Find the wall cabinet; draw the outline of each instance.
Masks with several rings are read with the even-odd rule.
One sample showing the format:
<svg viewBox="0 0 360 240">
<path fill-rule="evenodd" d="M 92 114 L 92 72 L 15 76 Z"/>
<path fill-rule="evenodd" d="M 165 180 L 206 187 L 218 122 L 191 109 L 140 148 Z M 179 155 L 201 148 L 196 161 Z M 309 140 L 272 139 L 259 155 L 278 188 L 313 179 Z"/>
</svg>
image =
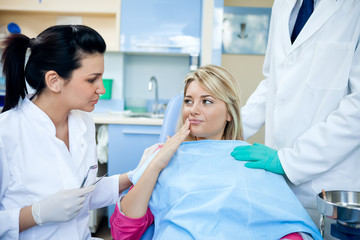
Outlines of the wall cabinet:
<svg viewBox="0 0 360 240">
<path fill-rule="evenodd" d="M 145 149 L 158 142 L 161 130 L 161 126 L 155 125 L 130 125 L 114 124 L 110 124 L 108 130 L 109 134 L 108 153 L 108 176 L 125 173 L 136 168 Z M 115 204 L 108 207 L 108 217 L 110 217 L 114 211 Z"/>
<path fill-rule="evenodd" d="M 18 24 L 24 34 L 30 37 L 35 37 L 43 30 L 50 26 L 55 25 L 59 22 L 70 23 L 81 21 L 82 24 L 92 27 L 102 35 L 106 42 L 108 51 L 119 51 L 120 21 L 120 8 L 121 0 L 105 0 L 101 1 L 95 0 L 61 0 L 12 0 L 10 1 L 0 1 L 0 25 L 14 22 Z"/>
<path fill-rule="evenodd" d="M 159 53 L 199 54 L 200 50 L 201 26 L 201 0 L 183 0 L 179 1 L 157 0 L 122 0 L 121 9 L 120 46 L 120 51 L 128 52 Z"/>
</svg>

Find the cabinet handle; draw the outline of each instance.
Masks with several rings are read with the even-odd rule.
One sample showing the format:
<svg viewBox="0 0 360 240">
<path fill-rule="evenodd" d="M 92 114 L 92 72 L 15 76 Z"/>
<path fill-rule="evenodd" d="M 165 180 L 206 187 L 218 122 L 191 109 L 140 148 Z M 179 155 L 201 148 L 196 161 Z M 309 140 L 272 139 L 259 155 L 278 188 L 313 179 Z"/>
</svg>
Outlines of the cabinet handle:
<svg viewBox="0 0 360 240">
<path fill-rule="evenodd" d="M 160 135 L 160 132 L 149 132 L 133 131 L 122 131 L 123 134 L 137 134 L 141 135 L 139 134 L 148 135 Z"/>
<path fill-rule="evenodd" d="M 139 44 L 135 45 L 138 47 L 151 48 L 183 48 L 183 46 L 177 45 L 155 45 L 155 44 L 153 45 L 149 44 L 151 45 L 147 44 Z"/>
</svg>

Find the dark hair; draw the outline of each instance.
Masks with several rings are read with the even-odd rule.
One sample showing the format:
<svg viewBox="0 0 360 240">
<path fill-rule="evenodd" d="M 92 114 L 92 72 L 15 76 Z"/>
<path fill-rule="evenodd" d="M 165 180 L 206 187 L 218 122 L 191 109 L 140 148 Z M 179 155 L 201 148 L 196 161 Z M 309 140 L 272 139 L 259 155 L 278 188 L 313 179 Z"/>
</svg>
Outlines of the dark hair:
<svg viewBox="0 0 360 240">
<path fill-rule="evenodd" d="M 42 32 L 35 38 L 31 39 L 22 34 L 12 34 L 5 39 L 3 43 L 4 49 L 1 60 L 3 67 L 3 74 L 6 80 L 6 87 L 5 102 L 2 113 L 17 106 L 21 97 L 23 100 L 27 92 L 25 80 L 35 91 L 33 97 L 40 94 L 45 87 L 45 73 L 51 70 L 56 71 L 58 75 L 64 79 L 70 79 L 73 71 L 81 66 L 81 59 L 88 54 L 104 53 L 106 49 L 106 45 L 101 35 L 91 28 L 83 25 L 56 25 L 48 28 Z M 25 67 L 26 52 L 29 47 L 31 51 Z"/>
</svg>

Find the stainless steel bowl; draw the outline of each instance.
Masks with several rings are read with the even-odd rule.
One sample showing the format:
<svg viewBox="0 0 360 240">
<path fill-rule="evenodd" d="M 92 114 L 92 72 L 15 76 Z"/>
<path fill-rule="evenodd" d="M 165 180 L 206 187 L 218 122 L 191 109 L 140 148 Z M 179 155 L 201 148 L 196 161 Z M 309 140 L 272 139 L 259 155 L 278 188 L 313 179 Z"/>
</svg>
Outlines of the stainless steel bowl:
<svg viewBox="0 0 360 240">
<path fill-rule="evenodd" d="M 318 194 L 317 199 L 317 203 L 318 209 L 321 214 L 325 216 L 336 220 L 344 225 L 352 227 L 359 228 L 360 226 L 360 192 L 346 191 L 325 191 L 326 200 L 325 200 L 322 192 Z"/>
</svg>

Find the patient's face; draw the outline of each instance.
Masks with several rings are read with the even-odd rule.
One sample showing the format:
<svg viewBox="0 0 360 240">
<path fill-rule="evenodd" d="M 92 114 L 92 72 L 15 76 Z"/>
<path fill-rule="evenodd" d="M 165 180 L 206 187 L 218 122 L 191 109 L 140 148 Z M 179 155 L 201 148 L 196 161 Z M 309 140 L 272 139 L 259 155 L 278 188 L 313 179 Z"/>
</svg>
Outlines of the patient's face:
<svg viewBox="0 0 360 240">
<path fill-rule="evenodd" d="M 199 83 L 194 80 L 188 87 L 184 99 L 184 106 L 182 112 L 183 119 L 189 118 L 190 122 L 190 128 L 191 134 L 199 140 L 202 139 L 206 139 L 221 140 L 223 136 L 224 131 L 227 121 L 231 121 L 231 116 L 227 110 L 225 102 L 217 98 L 210 93 L 203 89 Z"/>
</svg>

